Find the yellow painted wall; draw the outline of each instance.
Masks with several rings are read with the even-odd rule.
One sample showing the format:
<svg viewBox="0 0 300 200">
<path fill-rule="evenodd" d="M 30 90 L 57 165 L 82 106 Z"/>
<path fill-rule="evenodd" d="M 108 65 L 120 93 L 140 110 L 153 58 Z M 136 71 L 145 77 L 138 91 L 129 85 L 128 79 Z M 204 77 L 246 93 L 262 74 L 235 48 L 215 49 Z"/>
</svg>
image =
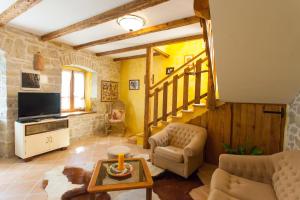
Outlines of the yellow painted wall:
<svg viewBox="0 0 300 200">
<path fill-rule="evenodd" d="M 134 59 L 122 61 L 121 66 L 120 91 L 120 98 L 126 105 L 126 120 L 129 132 L 134 133 L 139 133 L 143 132 L 144 108 L 144 79 L 146 58 L 138 58 L 138 59 Z M 154 56 L 154 61 L 153 68 L 150 74 L 154 74 L 154 84 L 166 76 L 166 67 L 173 67 L 176 69 L 181 66 L 184 62 L 184 55 L 191 55 L 195 56 L 204 50 L 203 40 L 196 40 L 192 41 L 164 46 L 158 47 L 162 50 L 170 55 L 169 59 L 161 56 Z M 132 79 L 140 79 L 140 90 L 129 90 L 128 82 Z M 179 80 L 178 87 L 178 106 L 182 106 L 182 96 L 183 78 Z M 190 75 L 190 83 L 189 98 L 190 100 L 194 98 L 194 77 Z M 170 85 L 168 89 L 169 90 L 168 101 L 168 111 L 172 110 L 171 109 L 171 103 L 172 85 Z M 159 96 L 159 116 L 161 116 L 162 93 L 162 91 Z M 207 74 L 202 75 L 202 85 L 206 84 L 207 80 Z M 207 87 L 202 87 L 201 92 L 204 93 L 207 91 Z M 207 65 L 203 65 L 203 69 L 205 69 Z"/>
</svg>

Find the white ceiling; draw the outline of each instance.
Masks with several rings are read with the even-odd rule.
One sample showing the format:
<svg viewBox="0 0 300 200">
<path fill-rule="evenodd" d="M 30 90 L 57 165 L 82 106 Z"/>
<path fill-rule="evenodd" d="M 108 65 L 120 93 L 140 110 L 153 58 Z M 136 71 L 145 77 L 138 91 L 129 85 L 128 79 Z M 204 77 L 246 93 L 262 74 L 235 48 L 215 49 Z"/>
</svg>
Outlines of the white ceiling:
<svg viewBox="0 0 300 200">
<path fill-rule="evenodd" d="M 9 25 L 40 36 L 88 18 L 124 4 L 131 2 L 132 0 L 62 0 L 42 0 L 40 3 L 9 22 Z M 134 14 L 143 17 L 146 21 L 145 27 L 159 24 L 174 20 L 192 16 L 194 15 L 193 4 L 193 0 L 172 0 L 131 14 Z M 107 51 L 146 43 L 193 35 L 202 33 L 199 24 L 195 24 L 188 26 L 150 34 L 113 43 L 95 46 L 87 49 L 93 52 Z M 68 34 L 54 40 L 72 45 L 77 45 L 95 40 L 101 39 L 127 32 L 116 23 L 116 19 L 108 22 L 73 33 Z M 17 1 L 15 0 L 1 0 L 0 9 L 0 13 Z"/>
</svg>

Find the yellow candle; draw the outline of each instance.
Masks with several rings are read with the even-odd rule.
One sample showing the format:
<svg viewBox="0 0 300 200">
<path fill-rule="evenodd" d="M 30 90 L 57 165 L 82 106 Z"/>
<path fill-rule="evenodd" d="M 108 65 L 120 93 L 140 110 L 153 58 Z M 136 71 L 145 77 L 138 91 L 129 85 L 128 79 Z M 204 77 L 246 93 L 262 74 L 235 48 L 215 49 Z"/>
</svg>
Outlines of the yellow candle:
<svg viewBox="0 0 300 200">
<path fill-rule="evenodd" d="M 124 154 L 118 154 L 118 170 L 124 170 Z"/>
</svg>

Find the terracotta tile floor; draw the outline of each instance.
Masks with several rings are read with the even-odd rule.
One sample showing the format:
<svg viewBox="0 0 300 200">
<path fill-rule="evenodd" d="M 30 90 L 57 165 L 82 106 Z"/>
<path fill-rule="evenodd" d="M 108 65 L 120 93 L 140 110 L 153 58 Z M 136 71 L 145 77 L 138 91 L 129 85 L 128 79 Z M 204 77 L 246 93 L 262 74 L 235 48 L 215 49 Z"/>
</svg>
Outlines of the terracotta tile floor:
<svg viewBox="0 0 300 200">
<path fill-rule="evenodd" d="M 64 151 L 55 151 L 36 157 L 31 162 L 25 162 L 22 160 L 17 158 L 7 159 L 0 159 L 0 200 L 47 200 L 47 195 L 42 187 L 42 180 L 45 172 L 59 165 L 74 165 L 78 166 L 83 165 L 88 162 L 95 162 L 101 159 L 106 159 L 107 148 L 114 145 L 118 145 L 122 144 L 130 147 L 133 154 L 147 153 L 150 151 L 142 149 L 142 147 L 127 143 L 127 138 L 111 136 L 106 137 L 93 136 L 72 142 L 68 149 Z"/>
</svg>

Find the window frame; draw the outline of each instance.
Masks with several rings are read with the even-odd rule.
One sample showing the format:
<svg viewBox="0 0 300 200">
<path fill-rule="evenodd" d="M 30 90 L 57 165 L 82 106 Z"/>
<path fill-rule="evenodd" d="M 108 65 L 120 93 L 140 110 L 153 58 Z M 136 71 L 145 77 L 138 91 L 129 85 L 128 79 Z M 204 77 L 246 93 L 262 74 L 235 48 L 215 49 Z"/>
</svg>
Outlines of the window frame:
<svg viewBox="0 0 300 200">
<path fill-rule="evenodd" d="M 83 99 L 84 97 L 84 101 L 86 104 L 86 99 L 85 101 L 86 95 L 86 72 L 84 70 L 76 69 L 72 68 L 72 69 L 67 68 L 63 68 L 62 71 L 69 71 L 71 72 L 70 87 L 70 109 L 61 109 L 62 112 L 73 112 L 86 111 L 86 106 L 85 104 L 83 109 L 75 109 L 74 106 L 75 102 L 74 91 L 74 71 L 83 73 L 84 77 L 84 94 Z M 62 88 L 62 85 L 61 86 Z"/>
</svg>

